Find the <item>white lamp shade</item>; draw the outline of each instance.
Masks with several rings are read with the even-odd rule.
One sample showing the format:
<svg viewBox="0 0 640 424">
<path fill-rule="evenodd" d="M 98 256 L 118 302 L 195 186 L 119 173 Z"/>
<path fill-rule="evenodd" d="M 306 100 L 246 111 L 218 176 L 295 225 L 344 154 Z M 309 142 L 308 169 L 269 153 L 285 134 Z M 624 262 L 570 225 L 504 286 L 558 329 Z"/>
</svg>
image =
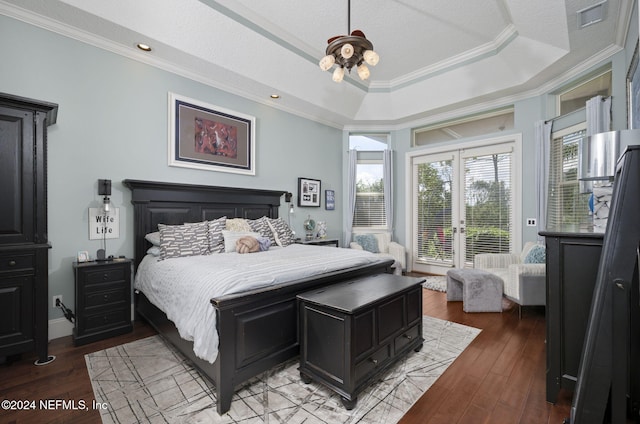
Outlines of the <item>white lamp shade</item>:
<svg viewBox="0 0 640 424">
<path fill-rule="evenodd" d="M 334 65 L 335 61 L 335 57 L 332 55 L 327 55 L 322 58 L 319 63 L 320 68 L 324 71 L 326 71 L 332 67 Z"/>
<path fill-rule="evenodd" d="M 363 57 L 366 63 L 372 66 L 375 66 L 379 61 L 379 56 L 375 51 L 371 50 L 367 50 L 363 53 Z"/>
<path fill-rule="evenodd" d="M 347 43 L 343 45 L 341 49 L 341 54 L 343 58 L 348 59 L 352 57 L 354 52 L 354 49 L 352 45 L 348 43 Z"/>
<path fill-rule="evenodd" d="M 367 66 L 363 63 L 364 64 L 360 64 L 357 68 L 357 70 L 358 76 L 362 79 L 360 80 L 365 80 L 369 78 L 370 74 L 370 72 Z"/>
<path fill-rule="evenodd" d="M 343 80 L 344 76 L 344 69 L 343 67 L 339 67 L 334 70 L 332 78 L 334 82 L 340 82 Z"/>
</svg>

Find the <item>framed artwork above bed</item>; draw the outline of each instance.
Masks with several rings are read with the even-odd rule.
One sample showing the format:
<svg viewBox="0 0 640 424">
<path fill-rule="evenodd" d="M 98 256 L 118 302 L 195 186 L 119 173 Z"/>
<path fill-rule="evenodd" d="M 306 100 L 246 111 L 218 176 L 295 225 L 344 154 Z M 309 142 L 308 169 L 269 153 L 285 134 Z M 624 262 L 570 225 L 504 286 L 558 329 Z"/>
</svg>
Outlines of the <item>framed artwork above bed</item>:
<svg viewBox="0 0 640 424">
<path fill-rule="evenodd" d="M 172 166 L 242 174 L 255 175 L 255 117 L 237 112 L 217 106 L 169 92 L 169 104 L 168 165 Z"/>
</svg>

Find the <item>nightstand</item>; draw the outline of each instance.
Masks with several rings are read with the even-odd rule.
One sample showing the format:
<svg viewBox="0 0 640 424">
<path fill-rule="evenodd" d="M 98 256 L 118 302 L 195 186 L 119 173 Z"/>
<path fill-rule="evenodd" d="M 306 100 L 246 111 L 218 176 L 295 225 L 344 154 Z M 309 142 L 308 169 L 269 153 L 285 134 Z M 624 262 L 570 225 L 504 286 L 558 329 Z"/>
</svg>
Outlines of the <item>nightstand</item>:
<svg viewBox="0 0 640 424">
<path fill-rule="evenodd" d="M 73 331 L 73 339 L 76 346 L 81 345 L 132 331 L 131 308 L 132 260 L 119 258 L 111 261 L 77 263 L 73 264 L 75 280 L 75 327 Z"/>
<path fill-rule="evenodd" d="M 301 244 L 311 245 L 326 246 L 332 246 L 339 247 L 339 240 L 336 238 L 325 238 L 323 239 L 319 238 L 315 238 L 317 239 L 305 240 L 300 239 L 296 240 L 296 243 Z"/>
</svg>

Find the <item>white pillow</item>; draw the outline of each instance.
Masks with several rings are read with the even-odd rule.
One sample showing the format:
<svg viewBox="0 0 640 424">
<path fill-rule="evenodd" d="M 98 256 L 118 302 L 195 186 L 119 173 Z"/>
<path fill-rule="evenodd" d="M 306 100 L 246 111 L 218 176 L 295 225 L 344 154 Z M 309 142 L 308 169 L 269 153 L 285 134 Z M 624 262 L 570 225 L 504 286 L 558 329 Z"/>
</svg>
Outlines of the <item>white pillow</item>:
<svg viewBox="0 0 640 424">
<path fill-rule="evenodd" d="M 145 235 L 145 239 L 150 242 L 153 246 L 160 246 L 160 233 L 161 232 L 157 231 L 155 232 L 149 233 Z"/>
<path fill-rule="evenodd" d="M 228 253 L 236 251 L 236 241 L 242 237 L 246 236 L 250 236 L 256 238 L 261 237 L 261 234 L 256 232 L 238 232 L 226 230 L 221 230 L 224 238 L 225 252 Z"/>
</svg>

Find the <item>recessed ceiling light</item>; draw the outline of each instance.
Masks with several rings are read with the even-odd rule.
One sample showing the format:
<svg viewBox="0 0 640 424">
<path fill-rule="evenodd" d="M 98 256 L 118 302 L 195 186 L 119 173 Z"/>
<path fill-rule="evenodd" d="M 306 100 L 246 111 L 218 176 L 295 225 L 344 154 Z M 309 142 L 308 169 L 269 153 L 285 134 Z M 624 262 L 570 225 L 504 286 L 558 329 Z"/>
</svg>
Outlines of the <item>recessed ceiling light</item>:
<svg viewBox="0 0 640 424">
<path fill-rule="evenodd" d="M 269 96 L 273 99 L 279 99 L 280 97 L 280 95 L 276 94 L 272 94 Z"/>
<path fill-rule="evenodd" d="M 149 45 L 142 43 L 138 43 L 137 42 L 136 47 L 146 52 L 150 52 L 152 49 Z"/>
</svg>

